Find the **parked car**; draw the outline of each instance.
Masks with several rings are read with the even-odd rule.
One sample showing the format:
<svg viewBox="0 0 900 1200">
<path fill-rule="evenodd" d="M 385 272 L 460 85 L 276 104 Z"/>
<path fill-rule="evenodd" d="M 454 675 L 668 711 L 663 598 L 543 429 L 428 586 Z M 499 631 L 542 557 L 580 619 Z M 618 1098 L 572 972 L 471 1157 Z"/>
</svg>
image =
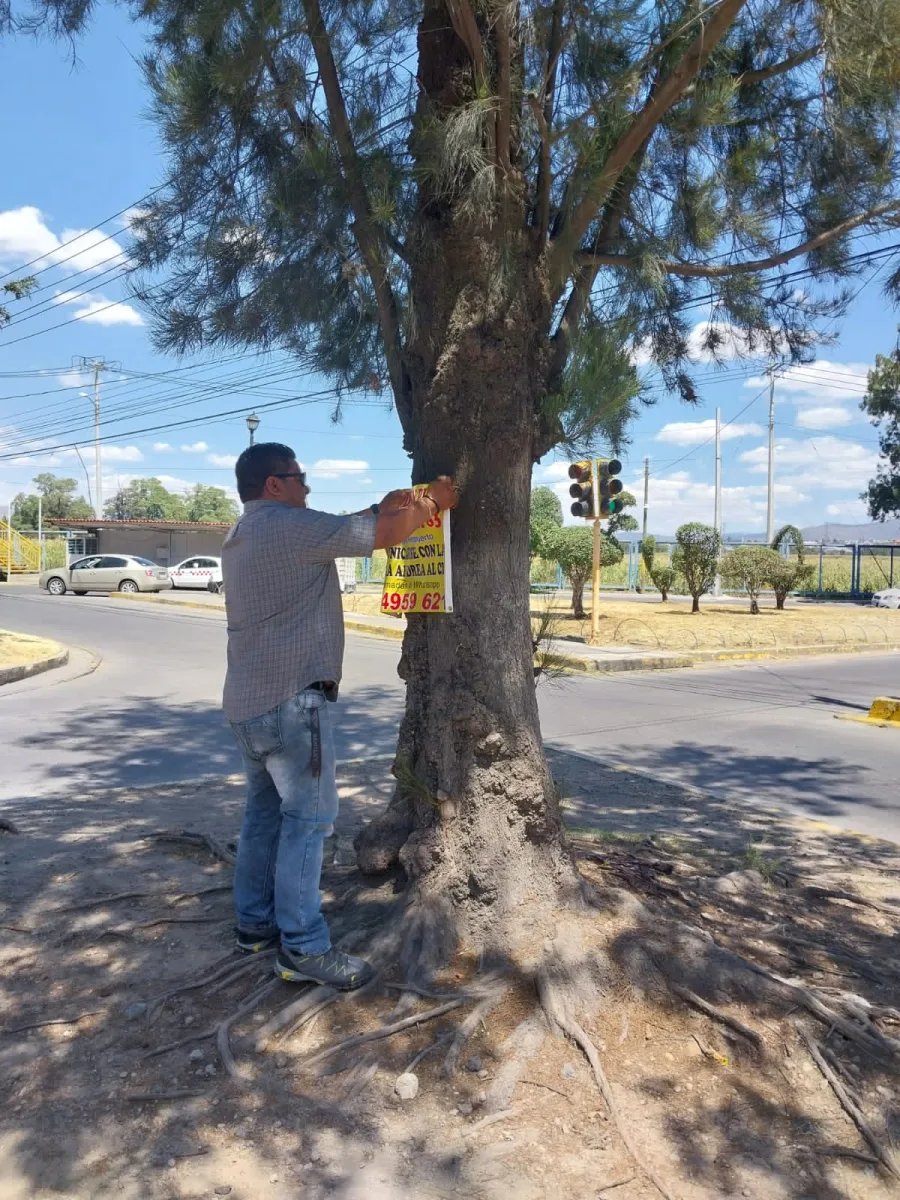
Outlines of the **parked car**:
<svg viewBox="0 0 900 1200">
<path fill-rule="evenodd" d="M 900 609 L 900 588 L 888 588 L 874 594 L 871 601 L 872 606 L 893 609 Z"/>
<path fill-rule="evenodd" d="M 84 595 L 88 592 L 109 592 L 118 590 L 124 593 L 157 592 L 171 587 L 167 569 L 141 557 L 129 555 L 94 555 L 74 561 L 68 568 L 56 568 L 43 572 L 39 577 L 39 585 L 52 595 L 62 596 L 70 589 L 78 596 Z"/>
<path fill-rule="evenodd" d="M 222 582 L 221 558 L 195 556 L 184 561 L 176 566 L 169 569 L 169 575 L 173 588 L 209 588 L 211 584 Z"/>
</svg>

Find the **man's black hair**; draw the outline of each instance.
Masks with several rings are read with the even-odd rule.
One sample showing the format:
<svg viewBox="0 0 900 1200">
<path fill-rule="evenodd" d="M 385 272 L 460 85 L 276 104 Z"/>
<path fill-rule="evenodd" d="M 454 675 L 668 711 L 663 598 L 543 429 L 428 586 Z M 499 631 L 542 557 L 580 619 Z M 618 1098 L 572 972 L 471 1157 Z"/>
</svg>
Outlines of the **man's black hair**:
<svg viewBox="0 0 900 1200">
<path fill-rule="evenodd" d="M 271 442 L 255 444 L 244 450 L 237 459 L 235 470 L 238 494 L 243 503 L 261 498 L 267 480 L 271 475 L 288 470 L 291 464 L 296 458 L 294 450 L 285 444 Z"/>
</svg>

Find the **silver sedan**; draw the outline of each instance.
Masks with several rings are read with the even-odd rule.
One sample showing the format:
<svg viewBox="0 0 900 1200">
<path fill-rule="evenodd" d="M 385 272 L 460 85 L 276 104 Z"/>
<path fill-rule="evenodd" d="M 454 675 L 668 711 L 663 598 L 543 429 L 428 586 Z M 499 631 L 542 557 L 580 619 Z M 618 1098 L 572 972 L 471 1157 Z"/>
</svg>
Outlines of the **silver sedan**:
<svg viewBox="0 0 900 1200">
<path fill-rule="evenodd" d="M 39 577 L 38 584 L 52 595 L 61 596 L 71 589 L 75 595 L 83 595 L 89 592 L 106 592 L 119 591 L 125 593 L 156 592 L 171 587 L 168 570 L 142 557 L 127 555 L 94 555 L 75 561 L 66 568 L 56 568 L 45 571 Z"/>
</svg>

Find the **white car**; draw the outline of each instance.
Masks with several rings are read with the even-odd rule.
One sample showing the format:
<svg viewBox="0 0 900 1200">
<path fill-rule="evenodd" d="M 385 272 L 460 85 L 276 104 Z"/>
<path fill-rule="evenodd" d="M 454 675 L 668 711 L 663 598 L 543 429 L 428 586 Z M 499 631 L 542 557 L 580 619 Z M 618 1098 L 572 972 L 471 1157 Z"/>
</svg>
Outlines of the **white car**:
<svg viewBox="0 0 900 1200">
<path fill-rule="evenodd" d="M 900 588 L 888 588 L 874 594 L 871 601 L 872 606 L 893 609 L 900 609 Z"/>
<path fill-rule="evenodd" d="M 222 567 L 220 558 L 195 556 L 185 560 L 169 570 L 169 575 L 173 588 L 185 588 L 212 589 L 210 585 L 222 583 Z"/>
</svg>

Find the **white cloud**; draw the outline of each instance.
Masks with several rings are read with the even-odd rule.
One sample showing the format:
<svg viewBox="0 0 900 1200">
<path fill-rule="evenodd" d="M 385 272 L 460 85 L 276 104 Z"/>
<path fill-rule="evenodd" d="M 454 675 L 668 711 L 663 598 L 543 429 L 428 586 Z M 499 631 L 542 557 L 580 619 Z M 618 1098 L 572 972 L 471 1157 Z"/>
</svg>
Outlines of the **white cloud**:
<svg viewBox="0 0 900 1200">
<path fill-rule="evenodd" d="M 683 522 L 694 521 L 711 524 L 714 518 L 715 494 L 714 484 L 694 481 L 688 472 L 675 472 L 667 476 L 651 476 L 649 490 L 649 524 L 654 533 L 670 536 Z M 726 538 L 729 529 L 736 531 L 764 530 L 766 521 L 767 489 L 765 484 L 744 486 L 722 486 L 722 515 Z M 780 500 L 783 508 L 805 502 L 809 497 L 786 483 L 777 483 L 775 490 L 776 500 Z M 635 496 L 642 496 L 643 477 L 626 485 Z"/>
<path fill-rule="evenodd" d="M 556 462 L 546 466 L 543 470 L 541 478 L 546 482 L 568 479 L 568 469 L 570 464 L 566 462 Z"/>
<path fill-rule="evenodd" d="M 125 252 L 115 240 L 99 231 L 66 229 L 58 236 L 48 227 L 40 210 L 33 206 L 25 206 L 0 213 L 0 260 L 15 268 L 33 259 L 46 257 L 51 263 L 60 265 L 66 272 L 94 271 L 124 263 L 126 259 Z"/>
<path fill-rule="evenodd" d="M 82 371 L 74 371 L 61 374 L 57 376 L 59 383 L 63 388 L 70 389 L 85 387 L 92 382 L 93 377 L 91 373 Z"/>
<path fill-rule="evenodd" d="M 785 467 L 802 468 L 796 475 L 785 476 L 779 473 L 777 477 L 780 481 L 797 487 L 822 488 L 854 488 L 862 490 L 874 473 L 878 462 L 878 453 L 858 443 L 829 436 L 806 439 L 780 438 L 775 443 L 775 468 L 777 473 Z M 761 445 L 741 454 L 738 458 L 754 473 L 765 473 L 767 469 L 767 446 Z"/>
<path fill-rule="evenodd" d="M 207 457 L 208 461 L 215 466 L 223 468 L 230 468 L 234 466 L 237 460 L 237 455 L 226 455 L 211 453 Z"/>
<path fill-rule="evenodd" d="M 818 430 L 835 428 L 851 424 L 854 419 L 854 415 L 843 408 L 835 406 L 801 408 L 797 414 L 795 423 L 798 427 Z"/>
<path fill-rule="evenodd" d="M 49 454 L 41 454 L 39 448 L 10 461 L 15 465 L 53 466 L 76 465 L 81 472 L 82 466 L 82 459 L 93 476 L 94 459 L 92 447 L 84 446 L 81 450 L 81 460 L 76 449 L 71 448 L 59 450 Z M 120 462 L 141 462 L 145 457 L 137 446 L 119 446 L 107 444 L 101 446 L 101 464 Z"/>
<path fill-rule="evenodd" d="M 334 479 L 346 475 L 360 475 L 369 469 L 369 462 L 362 460 L 328 459 L 318 459 L 309 469 L 309 476 L 322 479 Z"/>
<path fill-rule="evenodd" d="M 839 518 L 845 522 L 867 523 L 871 520 L 864 502 L 858 498 L 830 504 L 825 508 L 828 516 Z"/>
<path fill-rule="evenodd" d="M 164 452 L 174 450 L 171 444 L 164 442 L 154 442 L 152 448 L 156 452 Z"/>
<path fill-rule="evenodd" d="M 682 446 L 697 445 L 713 439 L 715 434 L 715 419 L 708 419 L 703 421 L 691 422 L 670 422 L 663 426 L 655 436 L 655 440 Z M 754 423 L 739 424 L 738 423 L 722 424 L 720 437 L 725 441 L 750 435 L 757 436 L 763 433 L 762 427 Z"/>
<path fill-rule="evenodd" d="M 208 450 L 208 445 L 203 441 L 199 441 L 192 444 L 182 444 L 180 447 L 181 452 L 185 453 L 198 454 L 206 453 Z"/>
<path fill-rule="evenodd" d="M 858 362 L 834 362 L 827 360 L 821 360 L 812 363 L 794 365 L 775 375 L 775 399 L 789 399 L 798 405 L 815 404 L 834 404 L 843 399 L 860 399 L 865 392 L 868 372 L 871 368 L 869 364 Z M 768 377 L 759 375 L 745 381 L 743 387 L 757 390 L 769 385 Z"/>
<path fill-rule="evenodd" d="M 75 318 L 90 324 L 98 324 L 103 326 L 123 325 L 144 326 L 144 321 L 140 314 L 130 305 L 120 302 L 111 302 L 101 295 L 89 301 L 74 313 Z"/>
</svg>

